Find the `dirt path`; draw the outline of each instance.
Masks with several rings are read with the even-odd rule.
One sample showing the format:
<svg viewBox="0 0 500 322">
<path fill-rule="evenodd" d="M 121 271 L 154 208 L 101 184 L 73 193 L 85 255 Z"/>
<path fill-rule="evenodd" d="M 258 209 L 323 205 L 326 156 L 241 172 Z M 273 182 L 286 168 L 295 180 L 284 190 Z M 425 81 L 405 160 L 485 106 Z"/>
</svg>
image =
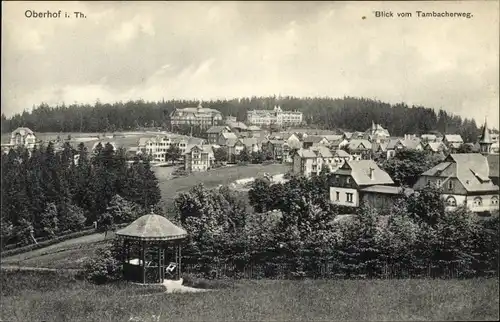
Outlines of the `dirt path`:
<svg viewBox="0 0 500 322">
<path fill-rule="evenodd" d="M 106 237 L 104 233 L 97 233 L 93 234 L 84 236 L 73 239 L 68 240 L 52 245 L 43 248 L 37 249 L 32 251 L 11 256 L 7 257 L 2 257 L 1 264 L 6 264 L 18 262 L 23 261 L 27 259 L 47 254 L 56 252 L 73 247 L 73 246 L 98 242 L 114 238 L 114 233 L 108 233 Z"/>
<path fill-rule="evenodd" d="M 32 267 L 28 267 L 13 265 L 1 265 L 1 269 L 3 270 L 18 271 L 46 271 L 57 272 L 59 271 L 72 272 L 76 273 L 82 270 L 77 269 L 56 269 L 50 268 Z"/>
</svg>

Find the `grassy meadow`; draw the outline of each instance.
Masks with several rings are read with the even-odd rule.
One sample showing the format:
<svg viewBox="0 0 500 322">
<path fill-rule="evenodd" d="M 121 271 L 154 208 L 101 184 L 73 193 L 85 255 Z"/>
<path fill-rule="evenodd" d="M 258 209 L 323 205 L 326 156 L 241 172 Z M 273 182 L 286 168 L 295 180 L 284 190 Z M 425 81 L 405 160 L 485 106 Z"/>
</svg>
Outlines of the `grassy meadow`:
<svg viewBox="0 0 500 322">
<path fill-rule="evenodd" d="M 15 271 L 2 273 L 0 320 L 6 321 L 222 321 L 301 321 L 370 320 L 398 321 L 413 320 L 499 320 L 499 290 L 498 279 L 440 280 L 326 280 L 280 281 L 269 280 L 237 281 L 223 289 L 217 289 L 202 293 L 164 294 L 160 286 L 145 286 L 128 283 L 120 283 L 102 286 L 92 285 L 66 273 L 44 272 L 23 272 Z"/>
<path fill-rule="evenodd" d="M 272 164 L 266 165 L 254 164 L 250 164 L 245 166 L 235 166 L 213 169 L 206 172 L 196 172 L 184 177 L 179 177 L 168 180 L 160 180 L 159 186 L 161 191 L 163 201 L 168 203 L 172 201 L 179 192 L 187 192 L 193 186 L 199 183 L 203 183 L 208 188 L 216 187 L 219 185 L 227 185 L 239 179 L 253 177 L 262 177 L 266 173 L 273 175 L 287 172 L 292 168 L 287 164 Z M 168 172 L 173 170 L 169 167 L 163 168 L 159 167 L 154 170 L 158 178 L 164 178 L 162 171 Z"/>
</svg>

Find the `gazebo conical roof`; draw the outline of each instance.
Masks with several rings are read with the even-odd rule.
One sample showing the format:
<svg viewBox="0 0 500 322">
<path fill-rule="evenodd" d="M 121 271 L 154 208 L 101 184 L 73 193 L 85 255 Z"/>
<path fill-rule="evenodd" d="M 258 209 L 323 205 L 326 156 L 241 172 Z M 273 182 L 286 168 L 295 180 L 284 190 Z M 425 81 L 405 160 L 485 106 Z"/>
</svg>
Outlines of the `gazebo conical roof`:
<svg viewBox="0 0 500 322">
<path fill-rule="evenodd" d="M 132 239 L 146 241 L 161 241 L 182 239 L 187 237 L 187 231 L 177 226 L 166 218 L 152 213 L 151 214 L 145 215 L 139 218 L 126 227 L 116 232 L 117 235 L 127 239 Z"/>
</svg>

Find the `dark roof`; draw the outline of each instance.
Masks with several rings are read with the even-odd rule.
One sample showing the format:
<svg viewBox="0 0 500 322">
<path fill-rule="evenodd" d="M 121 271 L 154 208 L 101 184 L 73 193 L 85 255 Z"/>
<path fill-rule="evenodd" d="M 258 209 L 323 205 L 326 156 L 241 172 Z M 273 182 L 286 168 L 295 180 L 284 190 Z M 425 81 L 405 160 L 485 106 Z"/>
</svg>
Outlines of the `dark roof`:
<svg viewBox="0 0 500 322">
<path fill-rule="evenodd" d="M 116 232 L 116 235 L 129 239 L 146 240 L 170 240 L 181 239 L 187 237 L 187 232 L 183 229 L 175 225 L 166 218 L 152 213 L 151 214 L 145 215 L 139 218 L 126 227 Z"/>
</svg>

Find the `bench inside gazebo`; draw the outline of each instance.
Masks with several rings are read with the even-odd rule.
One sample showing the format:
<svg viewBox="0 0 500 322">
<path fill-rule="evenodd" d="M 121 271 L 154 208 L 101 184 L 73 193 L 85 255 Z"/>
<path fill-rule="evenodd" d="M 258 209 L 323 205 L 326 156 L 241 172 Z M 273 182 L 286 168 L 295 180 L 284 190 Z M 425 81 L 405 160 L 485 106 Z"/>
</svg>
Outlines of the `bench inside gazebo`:
<svg viewBox="0 0 500 322">
<path fill-rule="evenodd" d="M 187 236 L 187 232 L 183 229 L 175 225 L 165 217 L 150 213 L 139 218 L 126 227 L 116 232 L 117 237 L 123 239 L 123 272 L 125 280 L 146 284 L 157 283 L 163 283 L 165 279 L 175 280 L 179 280 L 181 276 L 181 251 L 182 247 L 181 243 Z"/>
</svg>

